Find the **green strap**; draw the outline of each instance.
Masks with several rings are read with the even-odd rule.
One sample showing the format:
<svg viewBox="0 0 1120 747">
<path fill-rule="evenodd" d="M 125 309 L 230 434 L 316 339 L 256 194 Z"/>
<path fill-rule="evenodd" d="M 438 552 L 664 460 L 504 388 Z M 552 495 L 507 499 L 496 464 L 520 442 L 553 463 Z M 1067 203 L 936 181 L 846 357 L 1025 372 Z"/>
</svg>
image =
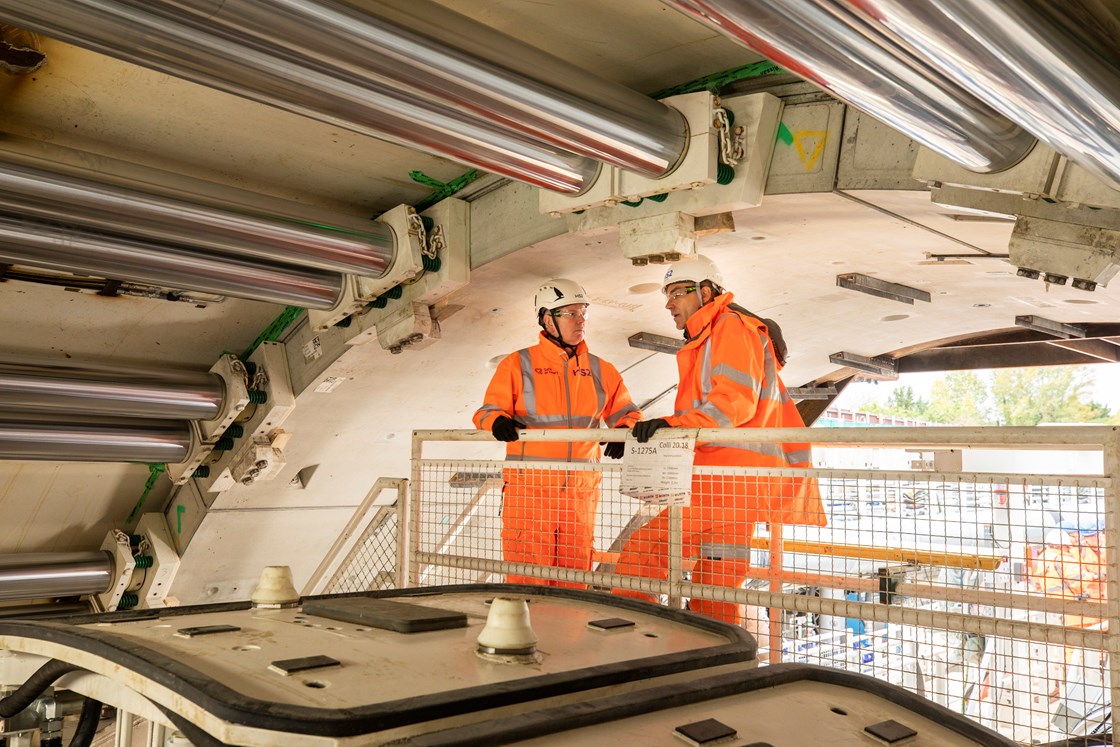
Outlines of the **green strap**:
<svg viewBox="0 0 1120 747">
<path fill-rule="evenodd" d="M 408 172 L 410 178 L 416 182 L 429 187 L 433 189 L 438 190 L 445 188 L 446 184 L 434 178 L 428 176 L 421 171 L 417 170 L 413 170 Z"/>
<path fill-rule="evenodd" d="M 782 68 L 767 60 L 722 71 L 698 78 L 692 81 L 661 90 L 650 94 L 651 98 L 660 99 L 675 95 L 704 90 L 716 93 L 721 89 L 731 83 L 740 80 L 778 74 L 785 72 Z"/>
<path fill-rule="evenodd" d="M 418 170 L 409 171 L 409 177 L 414 181 L 429 187 L 434 190 L 430 195 L 416 204 L 415 209 L 419 212 L 456 193 L 478 178 L 483 173 L 476 169 L 472 169 L 445 183 L 431 177 Z"/>
<path fill-rule="evenodd" d="M 304 310 L 300 307 L 294 306 L 288 306 L 268 326 L 240 356 L 241 361 L 247 360 L 260 344 L 267 341 L 275 341 L 300 314 Z"/>
<path fill-rule="evenodd" d="M 134 520 L 144 504 L 160 475 L 166 471 L 166 465 L 162 464 L 152 464 L 147 464 L 150 474 L 145 486 L 142 494 L 125 521 L 126 525 L 131 524 Z"/>
</svg>

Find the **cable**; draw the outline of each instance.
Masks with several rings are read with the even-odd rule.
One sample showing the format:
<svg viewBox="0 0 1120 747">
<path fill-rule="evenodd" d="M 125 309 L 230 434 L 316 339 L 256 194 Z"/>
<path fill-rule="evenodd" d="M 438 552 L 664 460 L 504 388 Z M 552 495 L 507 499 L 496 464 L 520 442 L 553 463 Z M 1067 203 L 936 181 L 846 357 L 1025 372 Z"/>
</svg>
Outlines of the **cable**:
<svg viewBox="0 0 1120 747">
<path fill-rule="evenodd" d="M 0 718 L 11 718 L 26 708 L 60 677 L 67 673 L 81 669 L 78 665 L 53 659 L 42 666 L 12 693 L 0 701 Z"/>
<path fill-rule="evenodd" d="M 91 697 L 87 697 L 83 703 L 76 729 L 68 747 L 90 747 L 98 728 L 102 707 L 102 703 Z"/>
</svg>

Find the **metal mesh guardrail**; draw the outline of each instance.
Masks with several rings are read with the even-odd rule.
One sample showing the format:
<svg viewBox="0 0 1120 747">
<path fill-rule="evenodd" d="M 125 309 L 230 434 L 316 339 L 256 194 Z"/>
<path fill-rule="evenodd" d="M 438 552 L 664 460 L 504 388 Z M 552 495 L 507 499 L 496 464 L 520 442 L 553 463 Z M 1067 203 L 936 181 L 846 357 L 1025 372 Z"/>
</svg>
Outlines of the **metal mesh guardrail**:
<svg viewBox="0 0 1120 747">
<path fill-rule="evenodd" d="M 1041 743 L 1110 731 L 1116 677 L 1118 616 L 1115 561 L 1117 433 L 1108 427 L 1055 428 L 865 428 L 686 432 L 700 441 L 759 443 L 813 442 L 818 456 L 849 450 L 865 468 L 693 467 L 693 486 L 707 495 L 688 506 L 656 506 L 620 493 L 621 463 L 508 462 L 488 432 L 430 431 L 414 433 L 414 463 L 407 509 L 398 505 L 395 543 L 339 566 L 331 590 L 361 590 L 386 581 L 386 563 L 407 586 L 506 581 L 583 587 L 632 594 L 741 623 L 758 637 L 763 662 L 806 662 L 863 672 L 905 687 L 1019 741 Z M 776 522 L 782 498 L 807 485 L 818 489 L 825 526 Z M 529 431 L 526 440 L 620 440 L 625 433 L 600 431 Z M 952 451 L 954 469 L 896 469 L 899 463 L 931 467 L 936 460 L 898 458 L 901 453 Z M 1081 474 L 1026 472 L 1056 462 Z M 984 471 L 968 469 L 969 454 L 986 454 Z M 1005 471 L 996 455 L 1018 454 Z M 383 539 L 390 525 L 383 521 L 373 533 Z"/>
</svg>

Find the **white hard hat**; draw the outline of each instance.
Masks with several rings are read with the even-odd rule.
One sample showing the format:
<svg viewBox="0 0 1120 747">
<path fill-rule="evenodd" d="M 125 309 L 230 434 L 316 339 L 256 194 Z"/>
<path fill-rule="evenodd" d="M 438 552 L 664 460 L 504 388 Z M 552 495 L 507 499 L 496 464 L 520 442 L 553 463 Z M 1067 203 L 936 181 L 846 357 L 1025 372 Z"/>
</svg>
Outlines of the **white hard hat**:
<svg viewBox="0 0 1120 747">
<path fill-rule="evenodd" d="M 534 299 L 534 308 L 538 313 L 541 309 L 550 310 L 577 303 L 590 304 L 590 299 L 583 287 L 572 280 L 557 278 L 548 281 L 540 286 L 536 292 Z"/>
<path fill-rule="evenodd" d="M 724 286 L 722 275 L 717 266 L 708 257 L 701 255 L 696 255 L 695 257 L 679 261 L 670 265 L 665 273 L 662 285 L 662 291 L 673 283 L 687 282 L 699 283 L 707 279 L 722 289 Z"/>
</svg>

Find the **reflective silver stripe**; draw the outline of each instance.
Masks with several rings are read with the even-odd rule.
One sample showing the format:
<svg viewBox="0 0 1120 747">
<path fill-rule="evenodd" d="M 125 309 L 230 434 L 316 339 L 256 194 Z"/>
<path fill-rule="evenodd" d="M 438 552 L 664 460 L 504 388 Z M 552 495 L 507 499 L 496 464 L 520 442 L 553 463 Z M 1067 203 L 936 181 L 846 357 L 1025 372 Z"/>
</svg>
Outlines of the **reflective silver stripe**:
<svg viewBox="0 0 1120 747">
<path fill-rule="evenodd" d="M 689 412 L 697 410 L 704 405 L 704 402 L 699 400 L 692 400 L 691 405 L 689 409 L 681 410 L 675 410 L 674 415 L 679 417 Z"/>
<path fill-rule="evenodd" d="M 764 443 L 738 442 L 733 443 L 727 442 L 704 442 L 696 444 L 699 446 L 708 447 L 716 447 L 749 451 L 765 455 L 781 458 L 784 460 L 786 456 L 784 451 L 779 444 Z"/>
<path fill-rule="evenodd" d="M 739 385 L 747 387 L 758 393 L 760 387 L 759 382 L 752 376 L 748 373 L 724 363 L 715 366 L 712 372 L 712 376 L 724 376 Z"/>
<path fill-rule="evenodd" d="M 481 417 L 479 418 L 480 426 L 484 425 L 491 418 L 504 411 L 496 405 L 485 403 L 476 411 L 476 415 L 481 413 Z"/>
<path fill-rule="evenodd" d="M 711 376 L 711 357 L 712 339 L 710 335 L 706 340 L 702 348 L 701 365 L 701 387 L 700 396 L 703 401 L 707 400 L 712 387 Z"/>
<path fill-rule="evenodd" d="M 575 428 L 598 428 L 601 420 L 594 416 L 574 416 L 570 419 L 565 415 L 539 415 L 528 414 L 516 417 L 530 428 L 568 427 Z"/>
<path fill-rule="evenodd" d="M 785 452 L 785 457 L 790 464 L 799 463 L 811 463 L 811 449 L 805 449 Z"/>
<path fill-rule="evenodd" d="M 606 423 L 607 427 L 613 428 L 617 426 L 621 419 L 626 415 L 633 412 L 639 412 L 638 408 L 633 403 L 629 403 L 618 411 L 607 418 Z"/>
<path fill-rule="evenodd" d="M 760 391 L 760 398 L 781 401 L 780 394 L 779 381 L 774 357 L 772 351 L 772 344 L 768 337 L 764 335 L 760 335 L 764 354 L 764 368 L 765 382 Z"/>
<path fill-rule="evenodd" d="M 591 458 L 585 458 L 549 457 L 525 455 L 507 455 L 506 461 L 520 461 L 543 462 L 558 462 L 594 463 L 598 463 L 598 460 Z"/>
<path fill-rule="evenodd" d="M 595 413 L 602 413 L 606 406 L 606 393 L 605 388 L 602 382 L 601 365 L 601 360 L 596 356 L 588 354 L 590 368 L 597 398 Z"/>
<path fill-rule="evenodd" d="M 706 414 L 710 417 L 721 427 L 734 427 L 734 425 L 728 416 L 713 403 L 707 402 L 700 407 L 698 411 Z"/>
<path fill-rule="evenodd" d="M 530 351 L 529 349 L 523 349 L 518 352 L 523 382 L 523 395 L 526 412 L 530 414 L 536 413 L 537 409 L 535 398 L 535 387 L 533 377 L 533 369 Z"/>
</svg>

